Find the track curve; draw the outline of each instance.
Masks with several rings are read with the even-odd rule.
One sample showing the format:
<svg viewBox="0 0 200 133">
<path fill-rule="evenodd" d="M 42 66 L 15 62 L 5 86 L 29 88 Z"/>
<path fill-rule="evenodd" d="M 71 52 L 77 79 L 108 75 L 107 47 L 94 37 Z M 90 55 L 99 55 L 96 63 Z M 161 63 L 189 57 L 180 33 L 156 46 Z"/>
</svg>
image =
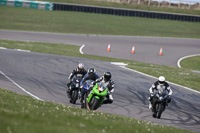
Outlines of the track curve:
<svg viewBox="0 0 200 133">
<path fill-rule="evenodd" d="M 82 52 L 86 54 L 96 55 L 117 58 L 132 60 L 143 62 L 177 67 L 177 62 L 181 57 L 193 54 L 200 54 L 200 39 L 191 39 L 177 38 L 155 37 L 147 37 L 125 36 L 114 36 L 92 35 L 82 35 L 72 34 L 50 33 L 38 32 L 16 31 L 0 30 L 0 39 L 17 40 L 32 41 L 43 42 L 60 43 L 64 43 L 76 45 L 80 45 L 85 44 Z M 107 52 L 106 50 L 109 43 L 111 43 L 111 52 Z M 159 56 L 160 47 L 163 47 L 163 56 Z M 131 54 L 131 50 L 133 45 L 135 45 L 135 54 Z"/>
<path fill-rule="evenodd" d="M 172 85 L 171 86 L 173 90 L 173 99 L 172 103 L 168 106 L 166 110 L 163 114 L 161 119 L 156 119 L 152 118 L 150 110 L 148 108 L 148 103 L 147 98 L 149 94 L 148 90 L 151 85 L 155 80 L 155 79 L 141 75 L 137 73 L 124 69 L 118 66 L 113 65 L 109 62 L 78 58 L 47 54 L 31 52 L 25 52 L 13 50 L 5 49 L 0 49 L 0 70 L 18 84 L 24 88 L 28 91 L 42 99 L 55 102 L 63 103 L 70 106 L 80 107 L 79 101 L 74 105 L 70 104 L 66 94 L 66 88 L 67 76 L 72 70 L 79 62 L 83 62 L 85 64 L 86 68 L 93 67 L 97 69 L 97 74 L 102 75 L 105 70 L 111 71 L 113 75 L 113 79 L 115 80 L 115 91 L 113 95 L 114 99 L 114 103 L 110 105 L 103 105 L 99 110 L 104 112 L 116 114 L 135 118 L 141 120 L 145 120 L 161 124 L 173 126 L 190 130 L 200 132 L 200 114 L 199 116 L 200 108 L 200 94 L 198 94 L 180 87 Z M 21 90 L 5 79 L 7 78 L 0 74 L 0 88 L 4 88 L 24 94 Z"/>
</svg>

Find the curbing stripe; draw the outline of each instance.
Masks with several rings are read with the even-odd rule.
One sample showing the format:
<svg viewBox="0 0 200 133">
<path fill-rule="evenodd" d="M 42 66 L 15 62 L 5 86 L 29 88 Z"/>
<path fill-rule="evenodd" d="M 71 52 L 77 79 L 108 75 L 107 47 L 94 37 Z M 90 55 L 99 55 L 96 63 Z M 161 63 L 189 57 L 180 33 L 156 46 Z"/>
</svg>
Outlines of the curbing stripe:
<svg viewBox="0 0 200 133">
<path fill-rule="evenodd" d="M 180 69 L 181 68 L 180 63 L 183 59 L 195 56 L 199 56 L 200 54 L 193 54 L 195 55 L 191 55 L 185 56 L 183 57 L 178 60 L 177 65 Z"/>
<path fill-rule="evenodd" d="M 82 50 L 85 46 L 84 44 L 80 47 L 79 52 L 82 54 L 84 54 Z"/>
</svg>

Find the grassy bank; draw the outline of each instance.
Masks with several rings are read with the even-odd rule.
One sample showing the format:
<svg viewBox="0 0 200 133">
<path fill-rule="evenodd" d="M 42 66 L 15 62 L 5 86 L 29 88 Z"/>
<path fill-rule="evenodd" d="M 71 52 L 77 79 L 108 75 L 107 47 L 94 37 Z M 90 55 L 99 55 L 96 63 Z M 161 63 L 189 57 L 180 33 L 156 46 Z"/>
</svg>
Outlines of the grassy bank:
<svg viewBox="0 0 200 133">
<path fill-rule="evenodd" d="M 27 131 L 30 133 L 75 133 L 88 133 L 92 132 L 99 133 L 119 133 L 126 132 L 145 133 L 150 132 L 155 133 L 153 132 L 169 133 L 167 132 L 176 133 L 188 133 L 192 131 L 190 131 L 173 128 L 173 127 L 157 125 L 144 121 L 139 121 L 132 118 L 103 113 L 102 112 L 90 111 L 71 107 L 60 104 L 53 103 L 36 100 L 28 96 L 17 94 L 13 92 L 10 92 L 4 89 L 0 89 L 0 122 L 1 120 L 0 128 L 0 132 L 7 133 L 27 133 Z"/>
<path fill-rule="evenodd" d="M 181 67 L 193 70 L 197 70 L 200 71 L 200 56 L 196 56 L 194 57 L 190 57 L 185 59 L 181 61 L 180 66 L 181 64 Z"/>
<path fill-rule="evenodd" d="M 89 34 L 118 35 L 141 36 L 150 36 L 171 37 L 200 38 L 200 23 L 185 22 L 168 20 L 155 19 L 132 17 L 127 17 L 108 15 L 74 12 L 64 12 L 39 10 L 23 8 L 10 7 L 0 6 L 0 19 L 1 17 L 0 25 L 0 29 L 15 30 L 35 31 L 44 32 L 68 33 Z"/>
<path fill-rule="evenodd" d="M 37 52 L 54 54 L 67 56 L 71 56 L 85 58 L 100 60 L 110 61 L 123 62 L 129 64 L 128 67 L 145 73 L 157 77 L 161 75 L 165 75 L 166 79 L 169 81 L 200 91 L 200 84 L 199 86 L 200 80 L 200 74 L 197 74 L 192 72 L 188 69 L 182 69 L 174 67 L 164 66 L 157 65 L 153 64 L 142 63 L 134 61 L 120 59 L 104 57 L 103 56 L 99 56 L 83 55 L 79 53 L 79 46 L 69 45 L 63 44 L 43 43 L 36 42 L 32 42 L 14 41 L 0 40 L 0 47 L 12 48 L 12 49 L 16 48 L 17 49 L 23 49 L 32 51 Z"/>
<path fill-rule="evenodd" d="M 141 10 L 154 11 L 165 12 L 176 13 L 187 14 L 191 14 L 200 15 L 200 11 L 199 10 L 195 10 L 189 9 L 191 10 L 185 9 L 174 8 L 164 7 L 160 7 L 153 5 L 155 6 L 142 5 L 132 4 L 122 3 L 110 2 L 90 0 L 43 0 L 41 1 L 46 1 L 58 3 L 68 3 L 77 4 L 92 5 L 97 6 L 112 7 L 119 8 L 136 9 Z"/>
</svg>

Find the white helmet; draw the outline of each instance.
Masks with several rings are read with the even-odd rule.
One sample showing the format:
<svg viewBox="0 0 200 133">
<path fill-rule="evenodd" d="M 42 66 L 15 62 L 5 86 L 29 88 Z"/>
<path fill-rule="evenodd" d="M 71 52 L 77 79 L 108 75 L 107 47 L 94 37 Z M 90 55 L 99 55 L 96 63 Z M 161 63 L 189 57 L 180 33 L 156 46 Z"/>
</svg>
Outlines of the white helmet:
<svg viewBox="0 0 200 133">
<path fill-rule="evenodd" d="M 83 63 L 79 63 L 78 65 L 78 69 L 81 70 L 85 69 L 84 68 L 84 64 Z"/>
<path fill-rule="evenodd" d="M 163 76 L 161 76 L 158 78 L 158 82 L 161 84 L 163 84 L 165 81 L 165 77 Z"/>
</svg>

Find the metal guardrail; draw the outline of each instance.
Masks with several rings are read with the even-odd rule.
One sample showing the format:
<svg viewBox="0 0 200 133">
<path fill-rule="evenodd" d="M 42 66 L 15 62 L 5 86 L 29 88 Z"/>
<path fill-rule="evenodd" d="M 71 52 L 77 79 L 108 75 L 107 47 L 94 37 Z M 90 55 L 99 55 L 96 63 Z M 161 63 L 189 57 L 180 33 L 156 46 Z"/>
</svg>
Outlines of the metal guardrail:
<svg viewBox="0 0 200 133">
<path fill-rule="evenodd" d="M 133 17 L 131 16 L 138 17 L 152 18 L 157 19 L 167 19 L 172 20 L 185 21 L 196 22 L 200 22 L 200 16 L 195 15 L 177 14 L 173 13 L 155 12 L 151 11 L 135 10 L 128 9 L 112 8 L 102 7 L 94 6 L 84 5 L 70 4 L 66 4 L 54 3 L 53 2 L 54 6 L 53 10 L 60 11 L 69 11 L 84 12 L 91 13 L 106 14 L 115 15 L 124 16 L 128 16 Z"/>
</svg>

